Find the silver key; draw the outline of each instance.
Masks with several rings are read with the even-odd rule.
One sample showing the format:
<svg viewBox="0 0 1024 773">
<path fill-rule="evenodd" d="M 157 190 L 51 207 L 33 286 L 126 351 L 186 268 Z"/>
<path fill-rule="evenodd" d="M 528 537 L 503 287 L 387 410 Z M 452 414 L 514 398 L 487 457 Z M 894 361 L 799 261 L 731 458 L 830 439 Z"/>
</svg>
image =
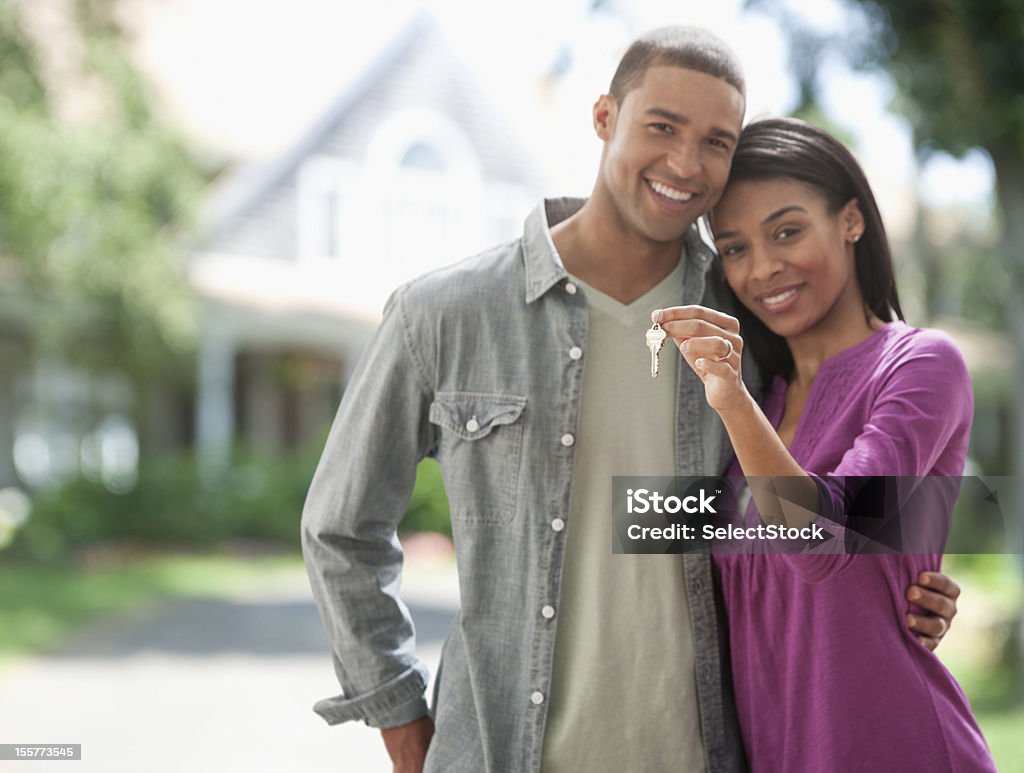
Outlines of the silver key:
<svg viewBox="0 0 1024 773">
<path fill-rule="evenodd" d="M 651 368 L 650 370 L 651 378 L 656 378 L 659 371 L 659 353 L 667 336 L 666 331 L 661 327 L 659 323 L 655 322 L 651 328 L 646 331 L 645 337 L 647 346 L 651 353 Z"/>
</svg>

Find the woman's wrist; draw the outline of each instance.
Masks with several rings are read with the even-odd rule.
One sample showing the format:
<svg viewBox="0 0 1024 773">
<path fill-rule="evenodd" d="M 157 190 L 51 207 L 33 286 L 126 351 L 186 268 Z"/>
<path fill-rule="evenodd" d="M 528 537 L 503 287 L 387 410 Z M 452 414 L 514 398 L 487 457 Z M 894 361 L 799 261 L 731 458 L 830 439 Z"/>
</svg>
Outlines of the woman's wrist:
<svg viewBox="0 0 1024 773">
<path fill-rule="evenodd" d="M 738 429 L 749 422 L 755 421 L 760 410 L 756 402 L 744 386 L 741 394 L 731 401 L 729 406 L 716 409 L 719 416 L 728 428 L 736 425 Z"/>
</svg>

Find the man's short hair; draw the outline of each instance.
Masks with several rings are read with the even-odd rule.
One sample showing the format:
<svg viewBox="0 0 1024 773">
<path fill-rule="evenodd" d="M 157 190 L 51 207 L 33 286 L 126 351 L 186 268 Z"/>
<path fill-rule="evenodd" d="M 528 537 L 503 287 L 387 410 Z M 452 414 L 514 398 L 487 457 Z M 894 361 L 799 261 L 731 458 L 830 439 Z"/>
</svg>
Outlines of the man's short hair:
<svg viewBox="0 0 1024 773">
<path fill-rule="evenodd" d="M 735 54 L 720 38 L 702 28 L 685 26 L 667 26 L 650 31 L 632 43 L 622 58 L 611 81 L 608 93 L 619 103 L 634 88 L 639 85 L 648 68 L 660 65 L 669 65 L 700 72 L 723 79 L 745 96 L 745 85 L 741 67 Z"/>
</svg>

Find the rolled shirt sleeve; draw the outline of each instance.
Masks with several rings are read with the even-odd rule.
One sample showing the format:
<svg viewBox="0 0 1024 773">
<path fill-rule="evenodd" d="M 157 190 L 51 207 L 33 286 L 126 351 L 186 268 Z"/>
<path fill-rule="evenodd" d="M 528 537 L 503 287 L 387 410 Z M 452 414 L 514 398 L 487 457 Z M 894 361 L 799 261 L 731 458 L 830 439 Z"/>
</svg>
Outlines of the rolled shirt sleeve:
<svg viewBox="0 0 1024 773">
<path fill-rule="evenodd" d="M 422 347 L 413 344 L 417 336 L 403 301 L 407 286 L 396 291 L 386 303 L 383 321 L 373 337 L 346 390 L 310 488 L 301 518 L 301 541 L 309 580 L 332 651 L 333 665 L 344 695 L 320 700 L 313 709 L 331 725 L 355 719 L 383 728 L 404 724 L 427 714 L 425 696 L 427 670 L 414 654 L 414 631 L 409 611 L 397 596 L 403 556 L 396 529 L 407 508 L 419 461 L 433 450 L 435 438 L 427 417 L 433 391 L 425 370 Z"/>
</svg>

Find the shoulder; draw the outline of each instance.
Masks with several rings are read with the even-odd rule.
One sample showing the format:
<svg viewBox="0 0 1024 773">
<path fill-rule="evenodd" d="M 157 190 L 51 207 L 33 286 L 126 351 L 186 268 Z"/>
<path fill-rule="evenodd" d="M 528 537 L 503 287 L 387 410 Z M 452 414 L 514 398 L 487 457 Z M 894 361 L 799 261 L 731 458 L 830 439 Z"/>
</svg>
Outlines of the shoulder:
<svg viewBox="0 0 1024 773">
<path fill-rule="evenodd" d="M 926 406 L 931 410 L 951 416 L 962 412 L 970 413 L 973 409 L 973 391 L 971 377 L 962 351 L 947 333 L 933 328 L 914 328 L 901 323 L 894 323 L 881 353 L 876 382 L 881 393 L 904 398 L 922 408 Z"/>
<path fill-rule="evenodd" d="M 909 369 L 933 375 L 941 373 L 969 378 L 966 362 L 962 352 L 949 334 L 935 328 L 918 328 L 909 326 L 901 322 L 897 322 L 890 325 L 887 338 L 883 347 L 882 358 L 888 369 Z"/>
<path fill-rule="evenodd" d="M 517 238 L 498 245 L 452 264 L 429 272 L 398 287 L 387 304 L 400 301 L 406 314 L 416 317 L 430 316 L 434 311 L 442 308 L 447 309 L 485 308 L 502 298 L 512 296 L 522 298 L 525 292 L 525 277 L 523 268 L 521 239 Z"/>
</svg>

